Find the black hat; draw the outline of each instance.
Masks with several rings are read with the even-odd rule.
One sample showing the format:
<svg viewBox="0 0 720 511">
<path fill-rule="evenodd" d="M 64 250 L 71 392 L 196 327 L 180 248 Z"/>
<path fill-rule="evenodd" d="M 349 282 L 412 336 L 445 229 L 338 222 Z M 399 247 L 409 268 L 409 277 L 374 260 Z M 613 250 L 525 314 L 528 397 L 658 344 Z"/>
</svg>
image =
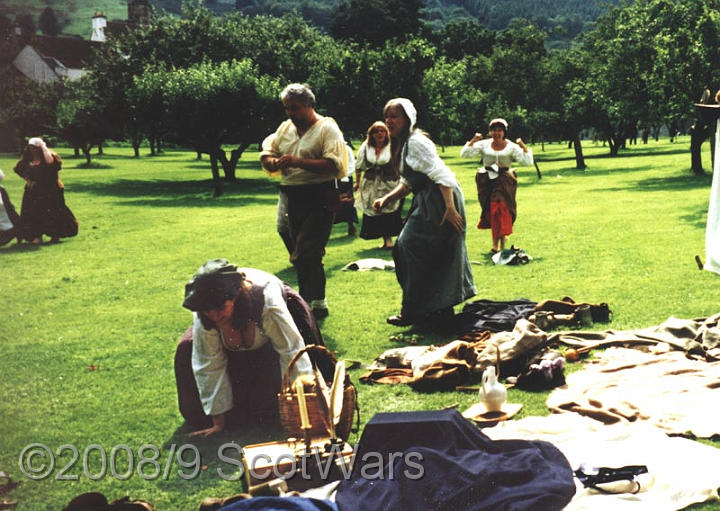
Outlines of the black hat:
<svg viewBox="0 0 720 511">
<path fill-rule="evenodd" d="M 234 299 L 244 278 L 244 274 L 238 272 L 237 266 L 230 263 L 225 259 L 214 259 L 204 263 L 186 285 L 183 306 L 192 311 L 207 311 L 217 309 L 228 300 Z"/>
</svg>

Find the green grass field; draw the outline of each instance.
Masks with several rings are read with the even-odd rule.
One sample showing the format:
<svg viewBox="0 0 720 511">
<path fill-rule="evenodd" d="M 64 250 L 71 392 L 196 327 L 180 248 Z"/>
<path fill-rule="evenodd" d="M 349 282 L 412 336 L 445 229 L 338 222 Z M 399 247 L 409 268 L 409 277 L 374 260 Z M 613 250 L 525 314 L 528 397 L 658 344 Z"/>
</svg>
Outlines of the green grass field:
<svg viewBox="0 0 720 511">
<path fill-rule="evenodd" d="M 225 195 L 213 200 L 208 160 L 197 161 L 191 151 L 168 151 L 160 156 L 134 159 L 130 148 L 108 147 L 89 169 L 62 147 L 67 203 L 80 221 L 80 235 L 56 245 L 0 247 L 0 289 L 3 306 L 0 340 L 3 350 L 0 413 L 0 466 L 22 485 L 3 498 L 19 500 L 19 510 L 61 509 L 77 493 L 100 490 L 113 499 L 126 495 L 151 501 L 160 510 L 194 510 L 204 497 L 229 495 L 242 490 L 241 482 L 224 480 L 217 471 L 238 475 L 238 469 L 218 459 L 217 449 L 226 442 L 246 443 L 281 437 L 278 431 L 232 431 L 208 440 L 189 439 L 177 409 L 173 367 L 174 347 L 192 318 L 181 306 L 184 284 L 204 260 L 220 257 L 275 273 L 295 286 L 295 275 L 275 230 L 276 182 L 258 169 L 257 153 L 248 151 L 240 162 L 239 182 L 225 185 Z M 583 301 L 609 303 L 614 314 L 611 329 L 628 329 L 657 325 L 672 315 L 681 318 L 706 317 L 719 311 L 720 297 L 717 274 L 697 270 L 693 255 L 704 255 L 705 225 L 711 178 L 691 175 L 688 138 L 632 146 L 617 158 L 608 158 L 608 148 L 586 143 L 587 171 L 575 170 L 571 151 L 561 144 L 532 147 L 544 177 L 538 181 L 534 168 L 519 168 L 518 219 L 510 242 L 526 250 L 535 260 L 523 267 L 494 267 L 489 259 L 490 234 L 473 228 L 480 211 L 474 192 L 474 162 L 459 159 L 459 147 L 450 147 L 442 155 L 461 181 L 466 196 L 469 226 L 467 241 L 479 298 L 507 300 L 523 297 L 536 301 L 568 295 Z M 398 311 L 401 297 L 393 273 L 341 271 L 344 264 L 363 257 L 390 257 L 376 248 L 381 242 L 346 237 L 346 225 L 336 225 L 325 257 L 330 315 L 321 326 L 328 345 L 342 358 L 370 362 L 384 350 L 396 346 L 388 337 L 400 331 L 386 324 L 385 317 Z M 478 399 L 475 395 L 450 392 L 420 394 L 405 386 L 369 386 L 357 384 L 361 369 L 350 373 L 358 386 L 363 425 L 375 412 L 435 409 L 455 404 L 462 410 Z M 57 463 L 48 476 L 36 481 L 22 474 L 17 463 L 22 449 L 37 442 L 51 448 Z M 171 450 L 192 443 L 202 455 L 203 470 L 189 481 L 178 476 L 178 462 L 166 465 Z M 157 457 L 145 460 L 142 472 L 126 472 L 131 465 L 125 448 L 116 448 L 116 477 L 101 466 L 99 452 L 125 445 L 134 455 L 134 466 L 154 453 L 145 444 L 158 447 Z M 16 155 L 0 155 L 0 166 L 7 176 L 3 183 L 19 210 L 23 181 L 12 172 Z M 546 414 L 545 395 L 511 390 L 510 400 L 525 404 L 520 416 Z M 443 343 L 452 338 L 426 335 L 425 343 Z M 74 461 L 71 446 L 76 447 L 80 457 Z M 695 509 L 715 509 L 708 503 Z"/>
</svg>

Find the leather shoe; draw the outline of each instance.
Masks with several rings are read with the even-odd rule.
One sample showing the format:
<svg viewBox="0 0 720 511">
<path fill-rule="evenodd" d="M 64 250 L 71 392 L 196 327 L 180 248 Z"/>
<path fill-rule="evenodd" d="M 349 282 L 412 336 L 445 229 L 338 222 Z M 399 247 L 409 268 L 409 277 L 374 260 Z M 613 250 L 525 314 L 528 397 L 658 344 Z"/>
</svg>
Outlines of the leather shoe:
<svg viewBox="0 0 720 511">
<path fill-rule="evenodd" d="M 387 323 L 394 326 L 408 326 L 412 325 L 412 322 L 401 314 L 397 314 L 389 317 L 386 320 Z"/>
<path fill-rule="evenodd" d="M 329 316 L 329 312 L 328 308 L 318 307 L 314 308 L 312 308 L 312 313 L 316 320 L 322 320 Z"/>
</svg>

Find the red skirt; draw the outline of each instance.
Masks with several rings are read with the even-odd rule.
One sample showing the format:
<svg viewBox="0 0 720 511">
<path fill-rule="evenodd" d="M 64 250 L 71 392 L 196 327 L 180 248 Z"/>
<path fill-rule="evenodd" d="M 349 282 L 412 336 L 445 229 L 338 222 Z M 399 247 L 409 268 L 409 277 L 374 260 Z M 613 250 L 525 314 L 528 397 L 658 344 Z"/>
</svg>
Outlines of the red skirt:
<svg viewBox="0 0 720 511">
<path fill-rule="evenodd" d="M 491 229 L 493 239 L 497 239 L 512 234 L 513 230 L 513 224 L 512 217 L 508 208 L 504 201 L 491 201 L 490 208 L 489 223 L 487 220 L 488 216 L 482 216 L 477 226 L 478 229 Z"/>
</svg>

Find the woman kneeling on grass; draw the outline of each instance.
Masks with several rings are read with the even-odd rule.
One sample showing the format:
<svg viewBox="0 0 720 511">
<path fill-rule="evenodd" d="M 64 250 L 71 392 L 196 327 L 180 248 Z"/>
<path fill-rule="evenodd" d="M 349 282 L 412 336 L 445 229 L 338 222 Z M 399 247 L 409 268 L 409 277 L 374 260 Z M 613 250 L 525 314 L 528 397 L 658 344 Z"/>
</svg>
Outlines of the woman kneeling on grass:
<svg viewBox="0 0 720 511">
<path fill-rule="evenodd" d="M 323 339 L 308 305 L 297 292 L 273 275 L 251 268 L 238 268 L 224 259 L 215 259 L 202 265 L 186 286 L 183 306 L 194 312 L 193 324 L 179 341 L 175 357 L 175 370 L 180 412 L 192 428 L 200 428 L 190 435 L 208 436 L 225 429 L 227 423 L 244 426 L 262 426 L 279 424 L 277 397 L 281 384 L 281 379 L 293 356 L 307 344 L 325 345 Z M 310 358 L 304 353 L 294 365 L 292 377 L 313 372 Z"/>
</svg>

